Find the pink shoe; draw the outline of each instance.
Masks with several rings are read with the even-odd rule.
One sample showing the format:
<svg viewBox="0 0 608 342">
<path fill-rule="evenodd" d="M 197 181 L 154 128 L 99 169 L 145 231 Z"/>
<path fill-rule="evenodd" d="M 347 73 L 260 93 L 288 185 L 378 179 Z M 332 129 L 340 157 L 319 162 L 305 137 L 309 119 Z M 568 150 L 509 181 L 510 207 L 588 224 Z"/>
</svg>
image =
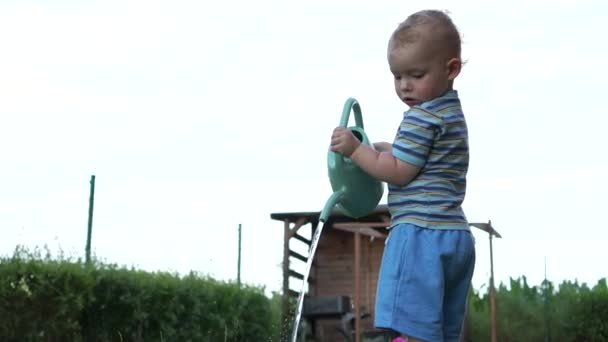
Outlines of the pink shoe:
<svg viewBox="0 0 608 342">
<path fill-rule="evenodd" d="M 408 342 L 407 338 L 400 337 L 396 337 L 396 338 L 391 341 L 393 342 Z"/>
</svg>

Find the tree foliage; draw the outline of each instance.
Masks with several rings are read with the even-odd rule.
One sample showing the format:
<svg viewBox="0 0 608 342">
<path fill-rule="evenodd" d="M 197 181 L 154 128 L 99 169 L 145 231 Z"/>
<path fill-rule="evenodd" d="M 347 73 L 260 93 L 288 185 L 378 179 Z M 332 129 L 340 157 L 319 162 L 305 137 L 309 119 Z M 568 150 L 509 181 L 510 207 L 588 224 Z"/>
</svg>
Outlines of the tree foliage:
<svg viewBox="0 0 608 342">
<path fill-rule="evenodd" d="M 565 281 L 555 287 L 550 281 L 545 281 L 539 286 L 531 286 L 525 277 L 515 279 L 511 278 L 508 286 L 501 283 L 496 290 L 497 320 L 497 337 L 499 341 L 545 341 L 545 336 L 553 341 L 608 341 L 608 289 L 605 277 L 599 281 L 595 286 L 591 287 L 584 283 Z M 483 292 L 471 290 L 469 302 L 469 317 L 470 341 L 490 341 L 490 306 L 489 291 Z"/>
</svg>

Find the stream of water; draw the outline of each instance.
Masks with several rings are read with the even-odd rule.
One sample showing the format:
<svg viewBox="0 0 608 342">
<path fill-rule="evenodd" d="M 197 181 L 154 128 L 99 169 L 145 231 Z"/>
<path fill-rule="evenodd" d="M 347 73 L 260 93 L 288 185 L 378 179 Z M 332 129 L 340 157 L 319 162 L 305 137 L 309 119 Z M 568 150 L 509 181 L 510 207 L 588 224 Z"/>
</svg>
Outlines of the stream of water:
<svg viewBox="0 0 608 342">
<path fill-rule="evenodd" d="M 291 342 L 296 342 L 297 339 L 299 323 L 301 318 L 304 295 L 308 284 L 308 279 L 314 257 L 317 246 L 323 229 L 325 225 L 325 222 L 322 226 L 317 225 L 316 229 L 315 229 L 309 252 L 309 256 L 306 265 L 302 286 L 297 304 L 296 310 L 294 318 L 293 328 Z"/>
</svg>

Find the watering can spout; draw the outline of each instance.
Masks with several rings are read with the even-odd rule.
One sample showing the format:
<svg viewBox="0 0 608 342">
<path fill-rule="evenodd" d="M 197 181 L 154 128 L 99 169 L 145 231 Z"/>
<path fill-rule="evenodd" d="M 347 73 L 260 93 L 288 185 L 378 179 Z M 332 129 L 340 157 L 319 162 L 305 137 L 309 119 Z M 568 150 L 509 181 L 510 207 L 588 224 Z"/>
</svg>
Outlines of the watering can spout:
<svg viewBox="0 0 608 342">
<path fill-rule="evenodd" d="M 321 213 L 319 218 L 321 222 L 326 222 L 331 214 L 332 209 L 336 206 L 335 205 L 339 203 L 345 193 L 342 191 L 336 191 L 330 196 L 325 205 Z"/>
</svg>

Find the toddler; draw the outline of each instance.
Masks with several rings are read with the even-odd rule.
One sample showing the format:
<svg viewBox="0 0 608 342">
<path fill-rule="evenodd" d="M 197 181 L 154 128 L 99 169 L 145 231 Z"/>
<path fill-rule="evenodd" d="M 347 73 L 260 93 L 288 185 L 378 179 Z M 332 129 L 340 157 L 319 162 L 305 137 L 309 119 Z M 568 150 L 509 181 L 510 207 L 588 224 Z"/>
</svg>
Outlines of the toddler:
<svg viewBox="0 0 608 342">
<path fill-rule="evenodd" d="M 387 55 L 390 70 L 393 75 L 396 94 L 409 108 L 405 113 L 392 144 L 383 142 L 374 144 L 375 148 L 363 144 L 346 128 L 336 127 L 331 138 L 331 149 L 348 157 L 371 176 L 388 183 L 388 204 L 391 220 L 379 274 L 375 313 L 375 327 L 394 331 L 410 342 L 421 341 L 438 342 L 459 340 L 466 307 L 466 302 L 475 263 L 474 241 L 461 205 L 464 200 L 469 157 L 467 126 L 458 94 L 452 85 L 462 69 L 460 34 L 448 14 L 435 10 L 424 10 L 411 15 L 397 27 L 389 39 Z"/>
</svg>

